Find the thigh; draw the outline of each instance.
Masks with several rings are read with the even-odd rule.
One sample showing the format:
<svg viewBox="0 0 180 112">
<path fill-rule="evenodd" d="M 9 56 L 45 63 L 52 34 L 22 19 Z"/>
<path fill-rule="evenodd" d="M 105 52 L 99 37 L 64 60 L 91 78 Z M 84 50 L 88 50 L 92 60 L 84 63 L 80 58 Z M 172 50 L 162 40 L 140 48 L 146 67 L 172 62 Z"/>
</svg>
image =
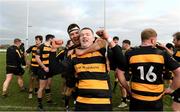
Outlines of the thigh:
<svg viewBox="0 0 180 112">
<path fill-rule="evenodd" d="M 39 83 L 39 88 L 45 88 L 47 84 L 47 80 L 41 80 L 40 78 Z"/>
</svg>

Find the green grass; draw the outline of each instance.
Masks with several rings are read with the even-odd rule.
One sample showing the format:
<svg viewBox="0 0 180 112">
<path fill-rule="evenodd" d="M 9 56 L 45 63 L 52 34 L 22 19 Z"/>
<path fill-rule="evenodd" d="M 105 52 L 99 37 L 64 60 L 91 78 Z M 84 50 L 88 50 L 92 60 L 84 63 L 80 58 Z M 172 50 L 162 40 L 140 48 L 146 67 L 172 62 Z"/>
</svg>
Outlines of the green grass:
<svg viewBox="0 0 180 112">
<path fill-rule="evenodd" d="M 4 99 L 1 95 L 0 98 L 0 111 L 4 111 L 7 110 L 11 111 L 18 110 L 27 110 L 31 111 L 36 110 L 37 102 L 36 96 L 33 96 L 33 99 L 28 99 L 28 92 L 20 92 L 19 87 L 18 88 L 16 77 L 14 76 L 9 88 L 8 94 L 9 96 L 5 98 Z M 57 75 L 53 77 L 52 91 L 53 95 L 53 100 L 58 103 L 58 105 L 54 107 L 49 107 L 45 102 L 45 100 L 43 103 L 45 107 L 46 110 L 64 110 L 64 101 L 63 103 L 61 92 L 62 80 L 60 75 Z M 2 90 L 2 85 L 6 75 L 5 74 L 5 62 L 6 60 L 5 53 L 0 53 L 0 92 L 1 94 Z M 124 108 L 117 108 L 117 107 L 120 103 L 120 98 L 121 98 L 120 94 L 119 87 L 117 87 L 116 93 L 113 93 L 113 100 L 112 98 L 113 106 L 113 110 L 120 111 L 127 111 L 128 109 L 128 107 Z M 165 111 L 167 111 L 171 110 L 170 106 L 172 102 L 169 96 L 165 96 L 164 99 L 164 107 Z M 26 87 L 28 88 L 29 78 L 29 74 L 27 70 L 26 71 L 24 75 L 24 82 Z M 114 75 L 113 77 L 113 72 L 111 72 L 111 82 L 113 86 Z M 73 104 L 71 101 L 71 109 L 73 109 Z"/>
</svg>

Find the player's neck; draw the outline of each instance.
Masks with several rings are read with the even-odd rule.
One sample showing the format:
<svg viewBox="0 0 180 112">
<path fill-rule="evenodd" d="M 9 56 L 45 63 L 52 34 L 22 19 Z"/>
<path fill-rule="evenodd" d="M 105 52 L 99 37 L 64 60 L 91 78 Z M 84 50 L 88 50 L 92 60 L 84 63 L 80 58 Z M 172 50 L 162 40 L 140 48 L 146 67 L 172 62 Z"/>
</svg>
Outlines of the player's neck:
<svg viewBox="0 0 180 112">
<path fill-rule="evenodd" d="M 152 43 L 148 42 L 143 42 L 142 41 L 141 46 L 154 46 Z"/>
</svg>

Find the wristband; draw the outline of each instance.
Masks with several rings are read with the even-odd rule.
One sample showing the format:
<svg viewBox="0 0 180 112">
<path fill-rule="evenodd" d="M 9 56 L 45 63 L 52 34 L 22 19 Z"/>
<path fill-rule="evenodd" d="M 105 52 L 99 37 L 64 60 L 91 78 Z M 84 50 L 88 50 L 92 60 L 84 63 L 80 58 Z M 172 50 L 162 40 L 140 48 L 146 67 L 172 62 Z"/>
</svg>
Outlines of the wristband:
<svg viewBox="0 0 180 112">
<path fill-rule="evenodd" d="M 114 40 L 110 37 L 107 39 L 108 43 L 110 43 Z"/>
</svg>

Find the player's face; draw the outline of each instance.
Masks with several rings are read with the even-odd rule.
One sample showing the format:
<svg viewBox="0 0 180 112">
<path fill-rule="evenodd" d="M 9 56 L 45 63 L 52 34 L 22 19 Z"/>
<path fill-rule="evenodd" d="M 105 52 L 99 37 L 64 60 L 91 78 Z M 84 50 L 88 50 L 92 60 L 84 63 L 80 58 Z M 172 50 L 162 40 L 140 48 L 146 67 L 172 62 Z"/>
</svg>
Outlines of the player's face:
<svg viewBox="0 0 180 112">
<path fill-rule="evenodd" d="M 177 40 L 174 36 L 173 40 L 173 44 L 174 42 L 175 47 L 180 47 L 180 40 Z"/>
<path fill-rule="evenodd" d="M 41 40 L 38 38 L 35 40 L 36 44 L 37 45 L 41 44 Z"/>
<path fill-rule="evenodd" d="M 21 47 L 19 46 L 23 43 L 20 41 L 18 42 L 16 42 L 17 47 Z"/>
<path fill-rule="evenodd" d="M 82 48 L 87 48 L 91 45 L 93 44 L 94 38 L 95 40 L 93 33 L 88 29 L 84 29 L 86 30 L 82 30 L 80 33 L 80 43 Z"/>
<path fill-rule="evenodd" d="M 122 49 L 127 50 L 130 46 L 128 43 L 122 43 Z"/>
<path fill-rule="evenodd" d="M 116 45 L 118 44 L 119 40 L 115 39 L 113 40 Z"/>
<path fill-rule="evenodd" d="M 80 43 L 79 40 L 80 37 L 79 30 L 75 30 L 69 33 L 70 38 L 75 45 L 78 45 Z"/>
</svg>

